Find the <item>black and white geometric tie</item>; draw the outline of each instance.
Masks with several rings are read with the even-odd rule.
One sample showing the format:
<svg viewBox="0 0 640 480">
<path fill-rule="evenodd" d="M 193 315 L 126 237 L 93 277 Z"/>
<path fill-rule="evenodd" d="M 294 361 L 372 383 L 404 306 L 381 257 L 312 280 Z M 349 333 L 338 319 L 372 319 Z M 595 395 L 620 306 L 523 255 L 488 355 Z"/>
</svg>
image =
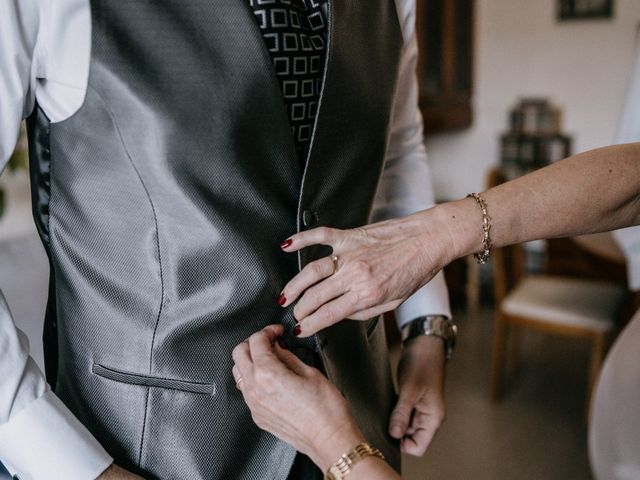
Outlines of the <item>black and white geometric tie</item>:
<svg viewBox="0 0 640 480">
<path fill-rule="evenodd" d="M 318 107 L 324 69 L 324 63 L 327 41 L 327 25 L 323 5 L 327 0 L 249 0 L 272 58 L 287 109 L 292 133 L 298 155 L 302 163 L 306 161 Z"/>
</svg>

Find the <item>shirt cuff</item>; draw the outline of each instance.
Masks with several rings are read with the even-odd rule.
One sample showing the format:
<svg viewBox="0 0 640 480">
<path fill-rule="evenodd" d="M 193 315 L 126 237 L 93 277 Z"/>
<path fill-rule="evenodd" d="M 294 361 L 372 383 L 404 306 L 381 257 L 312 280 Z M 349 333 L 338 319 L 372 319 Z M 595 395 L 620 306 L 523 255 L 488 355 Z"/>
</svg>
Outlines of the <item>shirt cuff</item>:
<svg viewBox="0 0 640 480">
<path fill-rule="evenodd" d="M 429 283 L 417 291 L 395 310 L 395 315 L 399 329 L 401 329 L 407 324 L 416 318 L 427 315 L 442 315 L 448 318 L 452 317 L 448 296 L 448 292 L 445 281 L 444 274 L 440 271 Z"/>
<path fill-rule="evenodd" d="M 614 237 L 623 251 L 626 258 L 627 264 L 628 286 L 633 291 L 640 290 L 640 226 L 634 226 L 612 232 Z"/>
<path fill-rule="evenodd" d="M 94 480 L 114 461 L 91 434 L 52 391 L 48 391 L 44 395 L 33 401 L 4 424 L 0 425 L 0 459 L 11 474 L 16 475 L 22 480 L 35 480 L 57 478 L 68 480 Z"/>
</svg>

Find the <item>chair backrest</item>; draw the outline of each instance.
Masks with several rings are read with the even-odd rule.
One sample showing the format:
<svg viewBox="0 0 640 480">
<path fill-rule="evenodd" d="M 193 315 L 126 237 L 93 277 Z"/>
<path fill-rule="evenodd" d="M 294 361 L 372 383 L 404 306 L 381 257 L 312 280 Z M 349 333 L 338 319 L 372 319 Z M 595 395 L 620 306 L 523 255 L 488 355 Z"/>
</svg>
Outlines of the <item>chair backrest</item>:
<svg viewBox="0 0 640 480">
<path fill-rule="evenodd" d="M 494 298 L 497 305 L 501 303 L 504 298 L 515 286 L 523 274 L 525 263 L 525 254 L 521 245 L 513 245 L 494 249 L 492 255 L 492 262 L 494 286 Z M 506 181 L 498 168 L 494 168 L 489 171 L 486 182 L 487 188 L 492 188 Z"/>
</svg>

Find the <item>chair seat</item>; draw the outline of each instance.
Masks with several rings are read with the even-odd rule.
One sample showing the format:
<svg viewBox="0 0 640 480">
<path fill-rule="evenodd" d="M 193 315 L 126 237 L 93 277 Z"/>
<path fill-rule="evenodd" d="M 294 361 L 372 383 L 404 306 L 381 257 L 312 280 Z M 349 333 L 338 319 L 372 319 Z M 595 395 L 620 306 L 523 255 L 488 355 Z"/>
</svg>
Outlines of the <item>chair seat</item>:
<svg viewBox="0 0 640 480">
<path fill-rule="evenodd" d="M 509 315 L 545 321 L 559 325 L 580 327 L 600 332 L 605 332 L 612 329 L 614 320 L 625 294 L 625 288 L 609 282 L 543 275 L 527 276 L 506 296 L 501 304 L 501 310 Z"/>
</svg>

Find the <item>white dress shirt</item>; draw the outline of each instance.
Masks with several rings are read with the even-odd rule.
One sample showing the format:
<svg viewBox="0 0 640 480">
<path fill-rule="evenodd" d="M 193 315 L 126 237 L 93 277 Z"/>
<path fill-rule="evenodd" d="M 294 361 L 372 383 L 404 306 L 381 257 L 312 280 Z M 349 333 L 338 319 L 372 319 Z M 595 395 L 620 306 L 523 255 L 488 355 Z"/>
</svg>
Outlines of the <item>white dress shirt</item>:
<svg viewBox="0 0 640 480">
<path fill-rule="evenodd" d="M 91 24 L 89 0 L 0 0 L 0 172 L 4 167 L 15 146 L 21 120 L 32 112 L 36 100 L 52 122 L 59 122 L 69 117 L 81 107 L 87 87 L 90 58 Z M 49 389 L 42 373 L 30 356 L 27 337 L 16 329 L 7 305 L 0 294 L 0 459 L 12 473 L 18 473 L 21 479 L 46 479 L 57 478 L 87 480 L 97 477 L 111 462 L 111 458 L 87 430 Z M 405 43 L 392 121 L 390 141 L 383 177 L 374 205 L 374 219 L 404 216 L 432 206 L 434 201 L 430 173 L 423 144 L 422 120 L 418 110 L 418 90 L 415 75 L 417 60 L 417 46 L 415 34 L 415 0 L 396 0 Z M 438 276 L 401 306 L 396 313 L 401 325 L 420 315 L 437 314 L 451 315 L 443 275 Z"/>
<path fill-rule="evenodd" d="M 599 480 L 640 480 L 640 415 L 637 410 L 640 405 L 640 312 L 639 310 L 617 339 L 604 362 L 593 396 L 591 419 L 589 431 L 589 450 L 591 464 L 595 478 Z M 640 141 L 640 42 L 637 47 L 635 66 L 630 79 L 625 105 L 618 129 L 615 143 L 627 143 Z M 629 288 L 635 291 L 640 290 L 640 226 L 635 226 L 613 232 L 626 257 Z"/>
<path fill-rule="evenodd" d="M 629 86 L 624 107 L 616 135 L 615 142 L 617 144 L 640 142 L 640 39 L 637 46 L 635 65 L 629 82 Z M 627 261 L 627 271 L 629 287 L 632 290 L 640 290 L 640 225 L 615 231 L 613 234 L 624 253 Z"/>
</svg>

